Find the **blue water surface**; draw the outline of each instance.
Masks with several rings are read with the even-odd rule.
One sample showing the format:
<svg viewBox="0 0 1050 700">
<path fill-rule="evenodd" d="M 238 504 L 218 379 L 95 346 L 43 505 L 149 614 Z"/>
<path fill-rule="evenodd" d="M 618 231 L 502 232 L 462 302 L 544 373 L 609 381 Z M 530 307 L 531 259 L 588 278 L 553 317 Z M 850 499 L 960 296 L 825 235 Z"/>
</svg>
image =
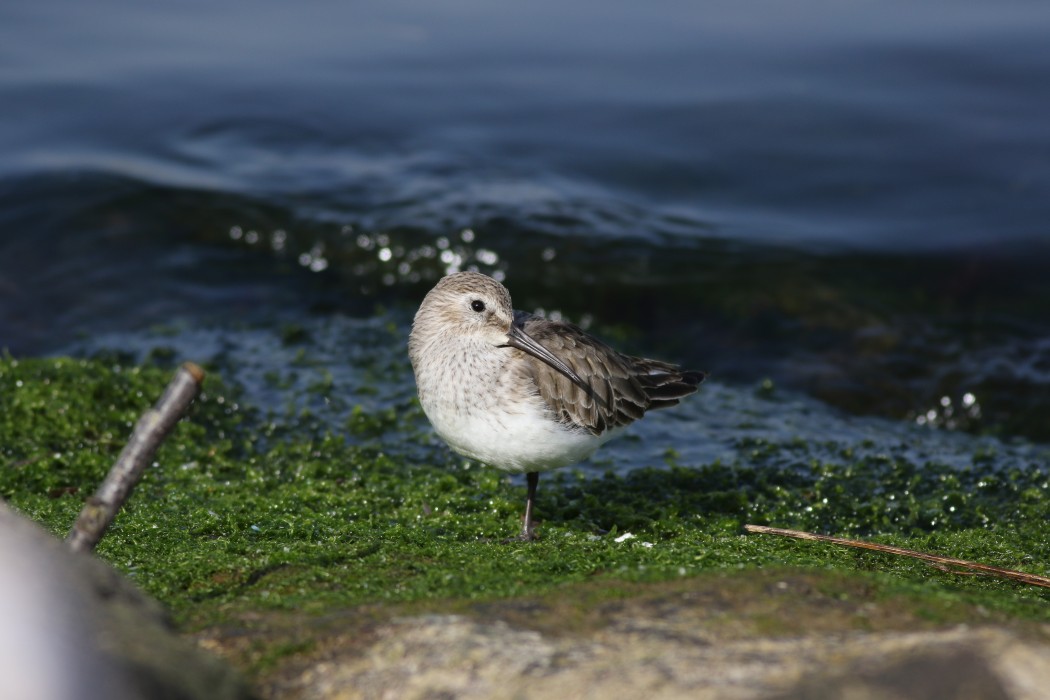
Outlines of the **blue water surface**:
<svg viewBox="0 0 1050 700">
<path fill-rule="evenodd" d="M 504 278 L 520 307 L 563 313 L 628 349 L 709 369 L 716 381 L 748 390 L 768 380 L 848 413 L 1050 441 L 1050 4 L 1020 0 L 668 2 L 333 2 L 96 2 L 8 0 L 0 11 L 0 347 L 19 355 L 65 352 L 157 327 L 236 334 L 344 313 L 373 319 L 393 307 L 400 324 L 440 273 L 473 266 Z M 984 412 L 948 422 L 943 401 L 959 407 L 969 394 Z"/>
</svg>

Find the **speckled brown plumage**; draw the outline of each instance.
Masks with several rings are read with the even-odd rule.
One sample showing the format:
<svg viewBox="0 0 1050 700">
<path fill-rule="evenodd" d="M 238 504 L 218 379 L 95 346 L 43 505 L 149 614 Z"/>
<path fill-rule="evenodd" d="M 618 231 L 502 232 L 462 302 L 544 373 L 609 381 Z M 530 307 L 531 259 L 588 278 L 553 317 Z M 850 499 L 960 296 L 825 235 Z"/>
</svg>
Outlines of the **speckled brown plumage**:
<svg viewBox="0 0 1050 700">
<path fill-rule="evenodd" d="M 584 383 L 579 384 L 545 362 L 524 352 L 521 369 L 535 385 L 541 397 L 555 416 L 564 424 L 580 427 L 597 436 L 610 429 L 624 426 L 643 417 L 645 411 L 677 405 L 682 398 L 695 392 L 704 378 L 704 372 L 682 370 L 669 363 L 622 354 L 570 323 L 550 320 L 523 312 L 515 312 L 514 324 L 566 363 Z"/>
</svg>

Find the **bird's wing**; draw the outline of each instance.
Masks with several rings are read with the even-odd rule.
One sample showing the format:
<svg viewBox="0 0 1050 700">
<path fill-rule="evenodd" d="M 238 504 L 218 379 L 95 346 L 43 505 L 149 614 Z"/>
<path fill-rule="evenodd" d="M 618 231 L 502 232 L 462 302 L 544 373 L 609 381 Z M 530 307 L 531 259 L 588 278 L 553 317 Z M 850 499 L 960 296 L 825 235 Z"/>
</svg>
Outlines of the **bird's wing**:
<svg viewBox="0 0 1050 700">
<path fill-rule="evenodd" d="M 573 324 L 546 319 L 522 312 L 516 312 L 514 321 L 524 332 L 566 363 L 586 385 L 581 387 L 561 372 L 533 356 L 522 353 L 525 363 L 518 365 L 535 386 L 541 398 L 556 417 L 565 424 L 579 427 L 597 435 L 610 429 L 626 425 L 642 417 L 647 409 L 675 405 L 683 397 L 696 391 L 698 385 L 703 379 L 703 373 L 684 371 L 670 364 L 621 354 Z"/>
</svg>

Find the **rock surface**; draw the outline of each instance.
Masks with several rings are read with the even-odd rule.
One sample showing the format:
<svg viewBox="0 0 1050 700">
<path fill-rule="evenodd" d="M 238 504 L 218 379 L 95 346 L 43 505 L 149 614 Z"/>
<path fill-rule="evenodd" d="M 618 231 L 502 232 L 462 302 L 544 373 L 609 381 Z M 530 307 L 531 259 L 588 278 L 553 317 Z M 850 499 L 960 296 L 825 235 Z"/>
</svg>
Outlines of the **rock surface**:
<svg viewBox="0 0 1050 700">
<path fill-rule="evenodd" d="M 24 700 L 129 700 L 136 697 L 157 700 L 246 700 L 252 696 L 238 675 L 222 662 L 176 634 L 163 608 L 103 562 L 91 555 L 70 554 L 63 544 L 0 502 L 0 620 L 0 697 Z"/>
<path fill-rule="evenodd" d="M 760 639 L 722 644 L 697 637 L 668 636 L 655 630 L 626 634 L 611 631 L 586 641 L 549 639 L 538 633 L 513 629 L 504 623 L 486 624 L 459 617 L 426 617 L 396 621 L 381 631 L 379 640 L 363 655 L 321 662 L 297 678 L 296 688 L 285 688 L 295 697 L 327 700 L 361 698 L 612 698 L 851 699 L 989 699 L 1043 700 L 1050 689 L 1050 647 L 1033 647 L 1005 632 L 997 630 L 958 630 L 902 634 L 867 634 L 814 638 Z"/>
<path fill-rule="evenodd" d="M 331 625 L 339 632 L 275 676 L 262 692 L 270 697 L 318 700 L 385 698 L 470 700 L 484 698 L 614 698 L 776 700 L 848 698 L 852 700 L 1043 700 L 1050 695 L 1050 625 L 936 625 L 896 609 L 893 601 L 874 603 L 862 596 L 843 602 L 800 579 L 771 585 L 764 595 L 723 593 L 716 582 L 706 582 L 693 594 L 686 583 L 672 591 L 602 603 L 580 619 L 570 619 L 572 603 L 532 604 L 520 600 L 480 604 L 465 613 L 412 615 L 388 620 L 347 617 Z"/>
<path fill-rule="evenodd" d="M 687 635 L 641 621 L 614 626 L 586 640 L 552 638 L 500 622 L 488 624 L 457 616 L 426 616 L 394 621 L 380 630 L 379 639 L 362 653 L 329 659 L 306 670 L 280 694 L 304 699 L 401 698 L 411 699 L 550 698 L 768 699 L 935 700 L 993 699 L 1040 700 L 1047 698 L 1050 686 L 1050 646 L 1029 644 L 1003 630 L 962 628 L 936 632 L 855 634 L 717 643 L 701 631 Z"/>
</svg>

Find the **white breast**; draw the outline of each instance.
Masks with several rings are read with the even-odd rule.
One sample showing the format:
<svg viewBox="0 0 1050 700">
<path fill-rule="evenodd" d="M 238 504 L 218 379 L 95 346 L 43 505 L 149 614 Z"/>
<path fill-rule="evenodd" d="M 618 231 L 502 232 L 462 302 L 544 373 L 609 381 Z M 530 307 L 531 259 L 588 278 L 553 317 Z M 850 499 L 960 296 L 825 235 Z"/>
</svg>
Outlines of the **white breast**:
<svg viewBox="0 0 1050 700">
<path fill-rule="evenodd" d="M 503 470 L 516 473 L 546 470 L 568 465 L 584 459 L 619 431 L 609 431 L 599 436 L 560 424 L 546 408 L 534 387 L 510 383 L 504 365 L 515 358 L 510 350 L 497 350 L 490 346 L 482 348 L 461 347 L 458 352 L 446 352 L 441 362 L 431 362 L 415 367 L 421 405 L 437 433 L 456 452 Z"/>
</svg>

